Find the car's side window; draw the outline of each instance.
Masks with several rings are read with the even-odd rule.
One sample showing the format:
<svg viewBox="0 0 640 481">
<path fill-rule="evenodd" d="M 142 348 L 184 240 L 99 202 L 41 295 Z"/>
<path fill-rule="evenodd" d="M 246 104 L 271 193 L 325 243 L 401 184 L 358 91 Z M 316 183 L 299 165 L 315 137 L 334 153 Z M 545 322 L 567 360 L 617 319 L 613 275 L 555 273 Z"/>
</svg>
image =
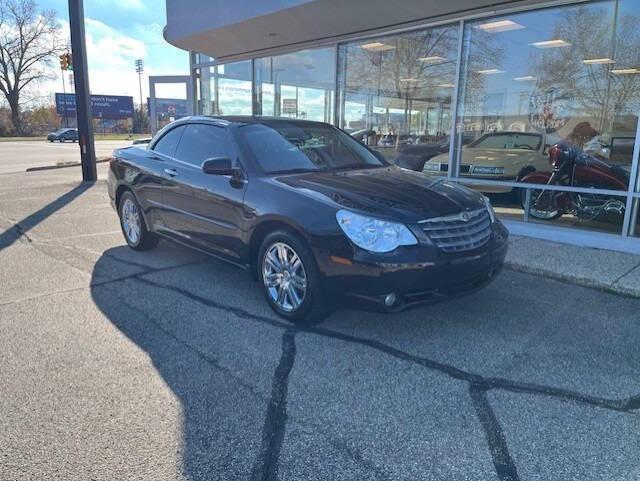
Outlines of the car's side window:
<svg viewBox="0 0 640 481">
<path fill-rule="evenodd" d="M 179 142 L 185 128 L 184 126 L 180 126 L 171 130 L 165 134 L 163 136 L 154 146 L 153 149 L 154 151 L 167 156 L 174 157 Z"/>
<path fill-rule="evenodd" d="M 178 160 L 200 167 L 204 160 L 216 157 L 232 157 L 231 153 L 232 149 L 226 132 L 224 128 L 211 125 L 201 124 L 188 124 L 178 146 L 175 156 Z"/>
</svg>

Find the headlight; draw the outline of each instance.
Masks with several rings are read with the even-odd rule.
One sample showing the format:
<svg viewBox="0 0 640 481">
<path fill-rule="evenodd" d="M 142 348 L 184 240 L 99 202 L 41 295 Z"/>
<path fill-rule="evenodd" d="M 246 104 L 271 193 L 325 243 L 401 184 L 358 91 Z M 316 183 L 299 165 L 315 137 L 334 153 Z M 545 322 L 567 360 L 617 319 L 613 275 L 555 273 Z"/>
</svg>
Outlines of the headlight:
<svg viewBox="0 0 640 481">
<path fill-rule="evenodd" d="M 488 211 L 490 217 L 491 223 L 494 223 L 496 219 L 495 212 L 492 206 L 488 197 L 484 196 L 483 195 L 484 204 Z"/>
<path fill-rule="evenodd" d="M 350 211 L 344 210 L 339 210 L 336 214 L 336 218 L 340 227 L 349 239 L 356 245 L 365 250 L 373 252 L 390 252 L 403 245 L 414 245 L 418 243 L 415 237 L 405 225 L 360 215 Z"/>
<path fill-rule="evenodd" d="M 426 162 L 423 167 L 423 171 L 438 172 L 441 170 L 440 163 L 432 163 Z"/>
<path fill-rule="evenodd" d="M 504 174 L 504 167 L 479 166 L 474 166 L 472 170 L 472 173 L 476 174 L 493 175 L 500 175 Z"/>
</svg>

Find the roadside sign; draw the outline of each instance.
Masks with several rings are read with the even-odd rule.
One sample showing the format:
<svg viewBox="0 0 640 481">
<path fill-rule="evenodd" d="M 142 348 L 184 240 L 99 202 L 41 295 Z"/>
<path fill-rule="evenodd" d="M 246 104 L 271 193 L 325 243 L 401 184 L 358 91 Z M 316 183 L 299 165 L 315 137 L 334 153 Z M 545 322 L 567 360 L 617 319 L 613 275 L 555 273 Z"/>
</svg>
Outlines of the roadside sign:
<svg viewBox="0 0 640 481">
<path fill-rule="evenodd" d="M 97 95 L 91 95 L 91 105 L 93 118 L 111 119 L 118 119 L 133 118 L 133 97 L 129 96 Z M 56 113 L 61 116 L 76 116 L 76 110 L 75 95 L 71 94 L 55 93 Z"/>
<path fill-rule="evenodd" d="M 155 108 L 157 116 L 162 119 L 171 117 L 176 118 L 184 117 L 188 115 L 187 99 L 159 98 L 155 98 Z M 149 106 L 150 99 L 147 97 L 147 105 Z"/>
<path fill-rule="evenodd" d="M 297 114 L 297 99 L 295 98 L 290 99 L 284 98 L 282 101 L 282 113 L 285 114 Z"/>
</svg>

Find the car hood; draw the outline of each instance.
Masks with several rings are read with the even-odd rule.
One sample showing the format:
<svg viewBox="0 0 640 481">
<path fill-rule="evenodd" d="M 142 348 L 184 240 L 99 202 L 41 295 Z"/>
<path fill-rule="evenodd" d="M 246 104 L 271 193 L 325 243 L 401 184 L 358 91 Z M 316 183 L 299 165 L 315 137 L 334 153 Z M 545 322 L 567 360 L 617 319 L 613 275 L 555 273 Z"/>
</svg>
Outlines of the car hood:
<svg viewBox="0 0 640 481">
<path fill-rule="evenodd" d="M 388 219 L 408 223 L 414 223 L 425 219 L 456 214 L 465 210 L 472 210 L 482 207 L 483 203 L 482 195 L 458 184 L 424 174 L 393 167 L 338 172 L 319 172 L 289 175 L 279 177 L 275 180 L 310 197 L 332 203 L 338 208 L 342 207 Z"/>
<path fill-rule="evenodd" d="M 487 149 L 465 148 L 462 151 L 462 164 L 490 166 L 496 166 L 519 165 L 523 163 L 540 161 L 546 162 L 546 157 L 542 155 L 539 151 L 532 151 L 517 149 Z M 430 161 L 432 163 L 448 163 L 449 153 L 434 156 Z"/>
</svg>

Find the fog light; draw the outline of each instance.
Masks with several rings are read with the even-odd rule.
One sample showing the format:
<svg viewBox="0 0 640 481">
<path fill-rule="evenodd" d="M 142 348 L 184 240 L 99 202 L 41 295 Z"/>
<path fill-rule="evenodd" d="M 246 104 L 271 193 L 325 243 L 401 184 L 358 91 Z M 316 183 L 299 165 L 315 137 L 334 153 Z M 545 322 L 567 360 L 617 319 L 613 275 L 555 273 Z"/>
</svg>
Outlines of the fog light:
<svg viewBox="0 0 640 481">
<path fill-rule="evenodd" d="M 394 293 L 389 293 L 391 294 L 387 294 L 384 298 L 384 302 L 385 306 L 390 307 L 394 305 L 396 301 L 396 294 Z"/>
</svg>

